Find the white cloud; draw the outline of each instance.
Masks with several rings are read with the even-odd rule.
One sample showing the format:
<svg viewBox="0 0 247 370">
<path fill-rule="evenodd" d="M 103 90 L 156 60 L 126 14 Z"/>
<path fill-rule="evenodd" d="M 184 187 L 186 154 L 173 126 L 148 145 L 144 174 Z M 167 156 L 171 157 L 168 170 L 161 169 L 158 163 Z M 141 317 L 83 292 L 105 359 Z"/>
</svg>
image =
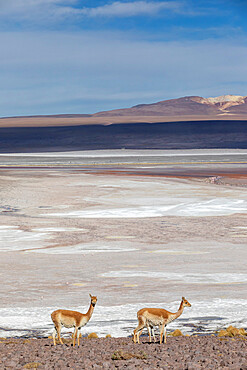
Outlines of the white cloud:
<svg viewBox="0 0 247 370">
<path fill-rule="evenodd" d="M 28 20 L 35 22 L 40 22 L 55 16 L 59 14 L 59 10 L 65 3 L 67 7 L 72 9 L 72 5 L 78 1 L 76 0 L 22 0 L 0 0 L 0 20 L 2 19 L 3 22 L 9 20 L 16 20 L 20 22 Z"/>
<path fill-rule="evenodd" d="M 25 12 L 29 9 L 36 8 L 42 6 L 49 6 L 58 5 L 64 3 L 64 1 L 60 0 L 0 0 L 0 14 L 3 13 L 19 12 L 21 11 Z M 76 2 L 73 0 L 67 0 L 67 4 L 72 4 Z"/>
<path fill-rule="evenodd" d="M 81 13 L 86 15 L 95 17 L 96 16 L 104 16 L 123 17 L 127 17 L 145 15 L 154 15 L 158 13 L 163 10 L 177 10 L 179 6 L 179 3 L 175 1 L 154 2 L 154 1 L 150 2 L 144 1 L 122 2 L 118 1 L 111 4 L 106 4 L 106 5 L 93 8 L 82 8 Z"/>
<path fill-rule="evenodd" d="M 66 3 L 70 4 L 74 4 L 79 0 L 7 0 L 9 1 L 4 0 L 0 0 L 0 10 L 3 9 L 23 8 L 26 8 L 31 6 L 35 6 L 51 4 L 62 4 Z"/>
<path fill-rule="evenodd" d="M 143 15 L 152 16 L 159 14 L 162 11 L 177 11 L 181 6 L 179 2 L 175 0 L 173 1 L 144 1 L 144 0 L 129 2 L 122 2 L 118 1 L 100 6 L 92 7 L 79 7 L 79 0 L 4 0 L 0 1 L 0 17 L 3 16 L 13 18 L 19 17 L 19 21 L 35 18 L 37 22 L 39 20 L 38 16 L 42 16 L 40 20 L 48 19 L 52 16 L 58 19 L 65 17 L 81 16 L 88 17 L 130 17 Z"/>
</svg>

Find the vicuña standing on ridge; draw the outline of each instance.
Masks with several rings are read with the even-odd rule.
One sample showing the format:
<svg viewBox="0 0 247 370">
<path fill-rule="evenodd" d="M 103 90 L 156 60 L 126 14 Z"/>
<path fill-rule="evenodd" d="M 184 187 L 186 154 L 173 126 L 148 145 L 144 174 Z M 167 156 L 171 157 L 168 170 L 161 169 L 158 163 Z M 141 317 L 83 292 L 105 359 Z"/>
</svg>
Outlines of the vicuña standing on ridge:
<svg viewBox="0 0 247 370">
<path fill-rule="evenodd" d="M 134 343 L 139 342 L 139 338 L 142 331 L 145 327 L 148 329 L 149 336 L 149 340 L 151 343 L 151 329 L 155 341 L 153 326 L 159 326 L 160 332 L 160 345 L 162 341 L 165 328 L 165 344 L 166 342 L 166 326 L 181 315 L 185 306 L 190 307 L 192 306 L 183 296 L 181 302 L 181 303 L 177 312 L 176 313 L 172 313 L 164 309 L 156 308 L 143 308 L 137 312 L 137 316 L 139 323 L 137 327 L 134 331 Z"/>
<path fill-rule="evenodd" d="M 67 327 L 65 328 L 70 328 L 75 327 L 73 338 L 73 346 L 75 346 L 75 342 L 77 337 L 78 347 L 79 345 L 79 334 L 81 327 L 85 326 L 88 322 L 92 316 L 95 305 L 97 301 L 97 297 L 90 294 L 91 300 L 90 306 L 86 314 L 81 313 L 76 311 L 66 310 L 61 309 L 54 311 L 51 315 L 52 320 L 54 324 L 55 328 L 52 336 L 54 345 L 56 345 L 56 341 L 55 338 L 57 333 L 60 343 L 63 344 L 61 337 L 61 330 L 62 326 Z"/>
</svg>

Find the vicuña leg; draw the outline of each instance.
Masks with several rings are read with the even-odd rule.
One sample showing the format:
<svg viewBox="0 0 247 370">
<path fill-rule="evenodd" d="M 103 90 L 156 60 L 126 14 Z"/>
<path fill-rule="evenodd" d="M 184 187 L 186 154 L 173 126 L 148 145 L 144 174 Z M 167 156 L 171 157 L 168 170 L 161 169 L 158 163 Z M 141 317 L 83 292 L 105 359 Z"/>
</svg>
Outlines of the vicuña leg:
<svg viewBox="0 0 247 370">
<path fill-rule="evenodd" d="M 80 342 L 80 331 L 78 328 L 77 335 L 77 342 L 79 348 Z"/>
<path fill-rule="evenodd" d="M 149 336 L 149 340 L 150 344 L 152 341 L 151 334 L 153 336 L 154 340 L 154 342 L 156 342 L 155 333 L 154 335 L 154 330 L 153 326 L 148 326 L 150 325 L 147 326 Z"/>
<path fill-rule="evenodd" d="M 163 337 L 164 331 L 164 325 L 163 323 L 160 327 L 160 344 L 162 344 Z"/>
<path fill-rule="evenodd" d="M 138 326 L 134 331 L 134 342 L 135 344 L 137 339 L 138 344 L 140 343 L 139 340 L 140 333 L 138 332 L 142 331 L 145 326 L 145 323 L 143 321 L 139 321 L 139 325 Z"/>
<path fill-rule="evenodd" d="M 151 343 L 151 328 L 148 326 L 147 326 L 149 338 L 149 342 Z"/>
<path fill-rule="evenodd" d="M 60 326 L 56 327 L 56 328 L 58 336 L 58 338 L 59 342 L 63 345 L 64 344 L 61 338 L 61 326 Z"/>
<path fill-rule="evenodd" d="M 78 328 L 76 326 L 75 329 L 73 339 L 73 346 L 75 346 L 75 344 L 78 332 Z"/>
<path fill-rule="evenodd" d="M 154 328 L 152 326 L 151 330 L 152 328 L 152 333 L 154 340 L 155 343 L 156 341 L 156 336 L 155 338 Z"/>
<path fill-rule="evenodd" d="M 52 335 L 53 341 L 54 346 L 56 346 L 56 336 L 57 332 L 55 327 Z"/>
<path fill-rule="evenodd" d="M 136 334 L 136 338 L 141 336 L 141 335 L 143 331 L 144 327 Z"/>
<path fill-rule="evenodd" d="M 55 329 L 52 336 L 53 338 L 53 344 L 56 345 L 55 335 L 57 332 L 58 339 L 61 344 L 63 344 L 61 337 L 61 325 L 60 325 L 56 322 L 54 322 L 55 328 Z"/>
<path fill-rule="evenodd" d="M 166 325 L 165 327 L 165 344 L 166 342 Z"/>
</svg>

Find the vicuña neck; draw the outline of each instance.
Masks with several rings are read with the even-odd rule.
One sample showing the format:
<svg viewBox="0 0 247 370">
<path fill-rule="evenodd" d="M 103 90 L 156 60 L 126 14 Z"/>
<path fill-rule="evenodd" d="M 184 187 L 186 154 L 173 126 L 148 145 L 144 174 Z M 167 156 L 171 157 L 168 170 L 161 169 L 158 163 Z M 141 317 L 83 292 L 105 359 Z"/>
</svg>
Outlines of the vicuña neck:
<svg viewBox="0 0 247 370">
<path fill-rule="evenodd" d="M 184 308 L 183 303 L 183 302 L 182 300 L 178 310 L 175 315 L 176 315 L 176 318 L 180 316 L 182 313 Z"/>
<path fill-rule="evenodd" d="M 94 309 L 95 303 L 94 305 L 91 303 L 87 313 L 86 314 L 89 318 L 90 319 L 92 315 Z"/>
</svg>

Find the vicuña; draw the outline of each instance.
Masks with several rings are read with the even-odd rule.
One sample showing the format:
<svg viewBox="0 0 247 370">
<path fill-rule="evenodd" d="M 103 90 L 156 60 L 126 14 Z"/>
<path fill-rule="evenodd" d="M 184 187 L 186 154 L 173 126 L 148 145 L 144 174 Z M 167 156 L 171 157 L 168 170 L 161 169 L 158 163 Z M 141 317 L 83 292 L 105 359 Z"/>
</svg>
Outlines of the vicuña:
<svg viewBox="0 0 247 370">
<path fill-rule="evenodd" d="M 77 342 L 79 347 L 79 337 L 80 329 L 87 324 L 91 317 L 95 306 L 97 301 L 97 297 L 90 294 L 91 301 L 90 306 L 86 314 L 81 313 L 76 311 L 66 310 L 60 309 L 52 312 L 51 317 L 55 327 L 52 337 L 53 339 L 53 344 L 56 345 L 55 337 L 57 332 L 58 339 L 61 344 L 63 344 L 61 337 L 61 328 L 63 327 L 70 328 L 74 327 L 73 346 L 75 346 L 75 342 L 77 337 Z"/>
<path fill-rule="evenodd" d="M 137 312 L 137 316 L 139 323 L 137 327 L 134 331 L 134 343 L 139 342 L 139 338 L 142 331 L 145 327 L 148 329 L 149 339 L 151 343 L 151 329 L 155 341 L 156 341 L 153 326 L 159 326 L 160 332 L 160 344 L 162 343 L 164 331 L 165 329 L 165 344 L 166 342 L 166 326 L 171 322 L 177 318 L 182 314 L 184 307 L 191 307 L 191 305 L 183 296 L 181 302 L 181 303 L 177 312 L 175 313 L 170 312 L 164 309 L 156 308 L 143 308 Z"/>
</svg>

